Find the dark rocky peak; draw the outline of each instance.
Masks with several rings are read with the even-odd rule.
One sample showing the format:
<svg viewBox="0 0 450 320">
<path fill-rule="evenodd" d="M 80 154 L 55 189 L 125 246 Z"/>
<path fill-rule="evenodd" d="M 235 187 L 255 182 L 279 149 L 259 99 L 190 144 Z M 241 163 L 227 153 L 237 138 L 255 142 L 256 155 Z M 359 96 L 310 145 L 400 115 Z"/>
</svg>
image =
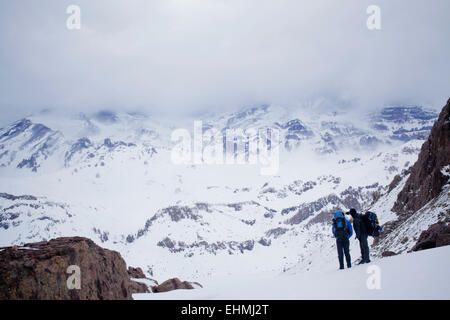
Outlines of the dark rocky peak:
<svg viewBox="0 0 450 320">
<path fill-rule="evenodd" d="M 120 146 L 129 147 L 137 146 L 133 143 L 126 143 L 122 141 L 115 141 L 113 142 L 110 138 L 106 138 L 104 141 L 103 145 L 110 149 L 113 149 Z"/>
<path fill-rule="evenodd" d="M 75 154 L 85 149 L 86 149 L 90 148 L 93 144 L 92 143 L 88 138 L 84 137 L 79 139 L 73 144 L 72 145 L 70 151 L 67 151 L 65 155 L 65 162 L 67 166 L 68 161 L 70 161 Z"/>
<path fill-rule="evenodd" d="M 434 224 L 429 227 L 429 229 L 422 232 L 416 244 L 412 249 L 412 251 L 417 251 L 439 247 L 444 246 L 450 245 L 450 224 L 443 221 Z"/>
<path fill-rule="evenodd" d="M 391 139 L 400 141 L 405 142 L 416 139 L 421 140 L 426 140 L 432 127 L 430 126 L 423 126 L 418 128 L 408 129 L 401 128 L 392 132 Z"/>
<path fill-rule="evenodd" d="M 0 198 L 2 198 L 8 200 L 14 201 L 19 200 L 25 200 L 34 201 L 39 200 L 35 197 L 30 195 L 25 195 L 17 196 L 6 193 L 0 193 Z"/>
<path fill-rule="evenodd" d="M 399 123 L 403 123 L 408 122 L 412 120 L 419 120 L 426 121 L 436 119 L 438 115 L 434 111 L 426 110 L 419 106 L 393 106 L 391 107 L 387 107 L 382 109 L 377 118 L 380 120 L 391 122 Z"/>
<path fill-rule="evenodd" d="M 301 120 L 297 119 L 293 119 L 281 125 L 277 123 L 276 123 L 279 127 L 283 129 L 287 129 L 286 139 L 291 138 L 293 137 L 296 139 L 297 135 L 310 137 L 314 135 L 312 131 L 308 129 L 304 123 Z"/>
<path fill-rule="evenodd" d="M 23 120 L 18 121 L 13 124 L 8 128 L 6 130 L 0 137 L 0 140 L 8 140 L 13 138 L 19 135 L 25 131 L 31 126 L 32 126 L 32 122 L 30 120 L 26 119 L 21 119 Z"/>
<path fill-rule="evenodd" d="M 280 125 L 280 127 L 284 129 L 288 129 L 288 131 L 301 131 L 306 129 L 306 128 L 302 122 L 298 119 L 294 119 L 289 121 L 284 124 Z"/>
<path fill-rule="evenodd" d="M 26 146 L 39 141 L 44 138 L 47 134 L 52 132 L 52 130 L 46 126 L 42 124 L 34 124 L 31 128 L 31 135 L 27 141 L 22 146 Z"/>
<path fill-rule="evenodd" d="M 443 187 L 449 180 L 449 176 L 443 172 L 443 169 L 450 164 L 450 98 L 441 112 L 437 122 L 434 125 L 427 141 L 423 144 L 417 161 L 411 169 L 411 173 L 403 189 L 399 194 L 396 202 L 392 210 L 401 215 L 409 215 L 415 212 L 421 208 L 427 203 L 439 195 Z"/>
</svg>

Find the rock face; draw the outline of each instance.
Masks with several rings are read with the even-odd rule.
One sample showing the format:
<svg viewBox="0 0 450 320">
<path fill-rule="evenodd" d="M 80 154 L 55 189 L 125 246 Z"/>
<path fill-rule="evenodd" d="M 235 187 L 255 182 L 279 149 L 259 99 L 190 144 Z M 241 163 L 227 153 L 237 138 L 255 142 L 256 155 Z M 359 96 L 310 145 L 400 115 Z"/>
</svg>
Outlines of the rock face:
<svg viewBox="0 0 450 320">
<path fill-rule="evenodd" d="M 412 249 L 412 251 L 418 251 L 443 246 L 450 245 L 450 224 L 443 222 L 438 222 L 438 223 L 431 225 L 428 230 L 422 232 L 416 244 Z"/>
<path fill-rule="evenodd" d="M 127 271 L 129 275 L 131 278 L 135 278 L 139 279 L 146 278 L 146 277 L 141 268 L 138 267 L 136 268 L 130 266 Z"/>
<path fill-rule="evenodd" d="M 408 221 L 412 222 L 420 220 L 426 220 L 424 214 L 436 212 L 431 201 L 446 197 L 444 189 L 449 182 L 450 176 L 450 98 L 441 112 L 437 122 L 433 125 L 428 140 L 423 144 L 416 163 L 404 174 L 410 174 L 407 179 L 403 188 L 399 193 L 392 209 L 397 215 L 397 219 L 386 223 L 383 227 L 383 231 L 380 237 L 376 238 L 373 244 L 376 247 L 383 243 L 389 247 L 392 243 L 388 245 L 385 241 L 391 234 L 395 235 L 402 226 Z M 444 213 L 439 217 L 435 218 L 431 223 L 439 221 L 449 221 L 449 215 Z M 388 190 L 391 192 L 403 177 L 395 177 Z M 430 245 L 422 238 L 421 244 L 416 244 L 416 248 L 424 248 Z M 420 212 L 421 208 L 431 203 L 431 207 L 428 211 Z M 409 238 L 405 237 L 403 241 L 407 242 Z M 417 227 L 412 225 L 411 228 Z"/>
<path fill-rule="evenodd" d="M 131 280 L 130 283 L 130 290 L 131 294 L 140 293 L 150 293 L 149 287 L 145 284 L 144 283 L 136 282 Z"/>
<path fill-rule="evenodd" d="M 196 285 L 200 287 L 203 287 L 198 283 L 196 282 L 192 283 L 185 281 L 182 282 L 181 280 L 177 278 L 173 278 L 165 281 L 159 285 L 152 287 L 152 291 L 155 293 L 165 292 L 174 290 L 183 289 L 194 289 L 194 285 Z"/>
<path fill-rule="evenodd" d="M 0 249 L 0 300 L 9 299 L 29 299 L 46 300 L 50 299 L 85 300 L 132 299 L 132 293 L 149 292 L 146 285 L 131 281 L 127 271 L 125 262 L 119 253 L 99 247 L 91 239 L 77 237 L 59 238 L 45 242 L 27 244 L 23 247 L 9 247 Z M 80 289 L 68 289 L 68 283 L 77 284 L 73 279 L 77 271 L 70 270 L 69 266 L 79 266 Z"/>
<path fill-rule="evenodd" d="M 403 189 L 399 194 L 396 202 L 392 210 L 400 215 L 404 215 L 408 216 L 418 210 L 431 200 L 439 195 L 443 187 L 449 180 L 449 176 L 442 173 L 442 169 L 450 164 L 450 98 L 441 112 L 438 120 L 434 125 L 428 139 L 423 145 L 417 161 L 411 169 L 411 173 Z"/>
</svg>

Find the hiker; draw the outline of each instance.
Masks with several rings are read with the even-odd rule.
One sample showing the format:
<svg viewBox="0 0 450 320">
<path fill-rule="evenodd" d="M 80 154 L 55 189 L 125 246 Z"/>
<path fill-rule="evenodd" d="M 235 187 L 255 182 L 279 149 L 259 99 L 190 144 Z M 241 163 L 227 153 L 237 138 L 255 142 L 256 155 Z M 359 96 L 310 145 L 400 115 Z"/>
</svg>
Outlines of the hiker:
<svg viewBox="0 0 450 320">
<path fill-rule="evenodd" d="M 340 269 L 344 269 L 344 253 L 346 259 L 347 267 L 351 268 L 350 244 L 349 240 L 353 234 L 353 230 L 350 222 L 344 218 L 344 214 L 340 211 L 335 211 L 333 220 L 332 221 L 333 223 L 332 230 L 334 237 L 335 235 L 338 254 Z"/>
<path fill-rule="evenodd" d="M 370 263 L 369 255 L 370 255 L 368 242 L 368 238 L 369 234 L 367 228 L 368 223 L 366 215 L 359 214 L 352 208 L 348 214 L 352 215 L 353 221 L 353 226 L 355 233 L 356 239 L 359 240 L 360 247 L 362 260 L 358 264 Z"/>
</svg>

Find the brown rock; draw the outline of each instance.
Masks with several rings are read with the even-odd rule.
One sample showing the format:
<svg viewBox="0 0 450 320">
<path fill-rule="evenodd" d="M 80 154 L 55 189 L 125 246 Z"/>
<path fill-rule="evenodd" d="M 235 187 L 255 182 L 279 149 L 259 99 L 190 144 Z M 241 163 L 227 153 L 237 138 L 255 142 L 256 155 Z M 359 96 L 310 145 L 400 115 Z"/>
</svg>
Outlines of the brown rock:
<svg viewBox="0 0 450 320">
<path fill-rule="evenodd" d="M 444 185 L 449 181 L 449 177 L 441 173 L 442 168 L 450 164 L 450 98 L 441 112 L 438 120 L 434 125 L 428 139 L 423 145 L 417 161 L 411 169 L 411 173 L 403 189 L 399 194 L 396 202 L 393 207 L 393 211 L 399 214 L 408 216 L 421 208 L 427 203 L 439 195 Z"/>
<path fill-rule="evenodd" d="M 129 268 L 128 266 L 128 273 L 131 278 L 146 278 L 146 277 L 141 268 L 138 267 L 136 268 L 130 266 Z"/>
<path fill-rule="evenodd" d="M 396 188 L 401 181 L 402 180 L 402 176 L 400 175 L 396 175 L 391 182 L 388 187 L 388 191 L 386 192 L 390 193 L 394 188 Z"/>
<path fill-rule="evenodd" d="M 398 195 L 392 210 L 397 213 L 398 218 L 383 225 L 383 233 L 374 241 L 373 246 L 377 246 L 384 241 L 384 239 L 402 225 L 409 217 L 420 209 L 429 202 L 439 196 L 444 185 L 449 182 L 449 177 L 442 173 L 442 169 L 446 166 L 450 164 L 450 98 L 447 103 L 443 108 L 437 121 L 433 126 L 427 141 L 423 144 L 416 163 L 405 174 L 410 174 L 403 188 Z M 398 182 L 399 178 L 395 177 L 388 190 L 392 190 Z"/>
<path fill-rule="evenodd" d="M 148 292 L 148 289 L 131 281 L 127 271 L 125 262 L 118 252 L 105 249 L 98 246 L 90 239 L 77 237 L 53 239 L 47 242 L 42 242 L 27 244 L 23 247 L 7 247 L 0 251 L 0 300 L 9 299 L 34 299 L 38 300 L 69 299 L 75 300 L 100 299 L 132 299 L 131 293 L 142 292 Z M 67 280 L 74 273 L 67 273 L 68 266 L 77 265 L 80 269 L 81 289 L 68 289 Z"/>
<path fill-rule="evenodd" d="M 428 230 L 422 232 L 416 244 L 412 249 L 412 251 L 418 251 L 443 246 L 450 245 L 450 224 L 443 222 L 438 222 L 438 223 L 431 225 Z"/>
<path fill-rule="evenodd" d="M 392 251 L 385 251 L 382 253 L 382 257 L 388 257 L 397 255 L 399 253 L 396 253 Z"/>
<path fill-rule="evenodd" d="M 154 293 L 172 291 L 172 290 L 185 289 L 194 289 L 193 283 L 194 284 L 195 284 L 201 287 L 203 287 L 198 283 L 196 282 L 192 283 L 185 281 L 182 282 L 181 280 L 177 278 L 173 278 L 165 281 L 159 285 L 152 287 L 152 290 Z"/>
<path fill-rule="evenodd" d="M 150 293 L 150 291 L 147 285 L 143 283 L 137 282 L 131 280 L 130 283 L 130 290 L 132 294 L 139 293 Z"/>
</svg>

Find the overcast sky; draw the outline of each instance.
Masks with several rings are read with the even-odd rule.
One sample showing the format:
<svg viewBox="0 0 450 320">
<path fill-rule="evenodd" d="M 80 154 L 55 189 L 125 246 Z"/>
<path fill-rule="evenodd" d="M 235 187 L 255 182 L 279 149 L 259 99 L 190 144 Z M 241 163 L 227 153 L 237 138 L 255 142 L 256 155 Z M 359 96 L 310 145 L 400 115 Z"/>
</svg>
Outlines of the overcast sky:
<svg viewBox="0 0 450 320">
<path fill-rule="evenodd" d="M 450 95 L 450 0 L 394 1 L 334 0 L 111 0 L 29 1 L 0 1 L 0 126 L 25 115 L 46 108 L 88 112 L 101 109 L 144 110 L 155 114 L 163 112 L 181 116 L 205 111 L 234 109 L 246 105 L 270 103 L 294 107 L 303 101 L 324 97 L 333 101 L 344 101 L 361 109 L 390 104 L 419 104 L 441 108 Z M 81 30 L 69 31 L 66 27 L 66 9 L 71 3 L 81 7 Z M 366 28 L 367 8 L 372 3 L 381 7 L 381 31 L 371 31 Z"/>
</svg>

